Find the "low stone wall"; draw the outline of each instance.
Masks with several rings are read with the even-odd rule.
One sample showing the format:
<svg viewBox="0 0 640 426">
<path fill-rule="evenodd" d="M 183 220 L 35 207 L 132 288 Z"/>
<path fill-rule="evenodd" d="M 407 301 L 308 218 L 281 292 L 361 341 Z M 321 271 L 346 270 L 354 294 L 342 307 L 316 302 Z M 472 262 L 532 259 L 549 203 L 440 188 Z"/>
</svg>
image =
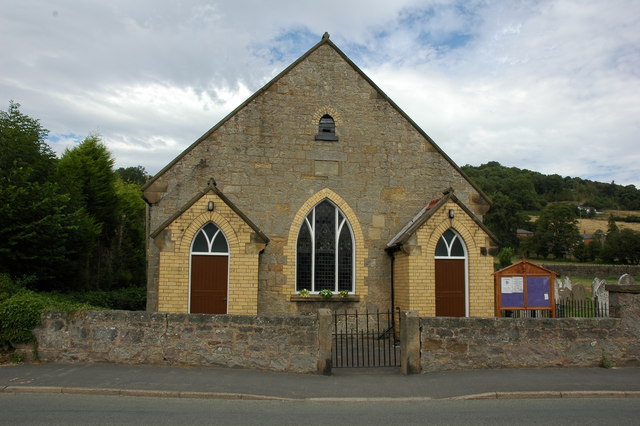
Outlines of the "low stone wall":
<svg viewBox="0 0 640 426">
<path fill-rule="evenodd" d="M 618 318 L 517 319 L 509 318 L 420 318 L 421 332 L 420 364 L 423 372 L 481 368 L 501 368 L 573 366 L 591 367 L 607 363 L 617 366 L 640 366 L 640 286 L 607 285 L 611 296 L 610 303 L 611 314 Z"/>
<path fill-rule="evenodd" d="M 43 315 L 43 323 L 34 330 L 38 343 L 38 353 L 41 361 L 68 362 L 107 362 L 137 364 L 201 365 L 250 368 L 307 373 L 315 373 L 321 368 L 327 367 L 320 361 L 319 316 L 259 316 L 180 314 L 122 311 L 87 311 L 72 315 L 56 312 L 50 312 Z"/>
<path fill-rule="evenodd" d="M 542 267 L 558 273 L 559 275 L 572 277 L 577 276 L 582 276 L 603 278 L 608 277 L 619 277 L 624 274 L 628 274 L 634 277 L 640 277 L 640 265 L 605 265 L 583 264 L 541 264 Z"/>
<path fill-rule="evenodd" d="M 630 365 L 640 365 L 640 344 L 638 336 L 621 329 L 620 320 L 615 318 L 573 319 L 521 319 L 499 318 L 422 318 L 421 349 L 421 366 L 423 372 L 462 369 L 487 368 L 508 368 L 574 366 L 598 366 L 605 360 L 617 366 Z"/>
<path fill-rule="evenodd" d="M 331 374 L 332 313 L 321 308 L 316 316 L 258 316 L 179 314 L 121 311 L 89 311 L 71 315 L 57 312 L 43 314 L 41 325 L 34 329 L 38 344 L 38 354 L 42 361 L 67 362 L 107 362 L 137 364 L 201 365 L 266 369 L 276 371 Z M 610 295 L 610 314 L 616 318 L 537 319 L 489 318 L 419 318 L 416 312 L 404 311 L 401 323 L 401 371 L 405 374 L 459 369 L 576 366 L 598 366 L 605 362 L 617 366 L 640 366 L 640 286 L 635 285 L 606 285 Z"/>
</svg>

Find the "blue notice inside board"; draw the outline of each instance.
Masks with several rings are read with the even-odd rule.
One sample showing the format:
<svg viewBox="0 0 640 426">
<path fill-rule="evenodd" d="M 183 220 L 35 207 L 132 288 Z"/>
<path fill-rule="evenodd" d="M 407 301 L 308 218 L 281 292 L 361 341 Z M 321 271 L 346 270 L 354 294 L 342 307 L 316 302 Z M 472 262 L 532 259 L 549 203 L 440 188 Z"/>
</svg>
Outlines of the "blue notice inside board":
<svg viewBox="0 0 640 426">
<path fill-rule="evenodd" d="M 527 297 L 528 301 L 527 305 L 531 307 L 551 307 L 550 292 L 550 281 L 548 276 L 529 276 L 527 279 Z"/>
</svg>

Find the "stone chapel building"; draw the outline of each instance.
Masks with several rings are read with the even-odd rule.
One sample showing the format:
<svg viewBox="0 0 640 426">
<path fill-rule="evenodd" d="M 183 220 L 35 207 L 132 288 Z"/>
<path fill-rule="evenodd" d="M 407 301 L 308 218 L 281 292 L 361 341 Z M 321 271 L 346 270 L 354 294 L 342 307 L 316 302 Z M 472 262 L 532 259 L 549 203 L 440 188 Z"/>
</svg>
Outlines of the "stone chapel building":
<svg viewBox="0 0 640 426">
<path fill-rule="evenodd" d="M 494 315 L 493 260 L 488 251 L 496 240 L 480 220 L 489 208 L 488 198 L 411 118 L 407 115 L 324 34 L 322 40 L 203 135 L 141 188 L 147 204 L 148 311 L 245 314 L 294 314 L 314 312 L 319 307 L 417 310 L 421 316 L 490 316 Z M 327 300 L 318 294 L 325 289 L 334 295 Z"/>
</svg>

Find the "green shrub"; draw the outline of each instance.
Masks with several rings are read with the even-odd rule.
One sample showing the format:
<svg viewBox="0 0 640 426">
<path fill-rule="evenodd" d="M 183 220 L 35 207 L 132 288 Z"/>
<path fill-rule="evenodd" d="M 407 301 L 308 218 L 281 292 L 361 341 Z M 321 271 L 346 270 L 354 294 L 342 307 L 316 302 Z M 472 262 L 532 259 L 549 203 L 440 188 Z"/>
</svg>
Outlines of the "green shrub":
<svg viewBox="0 0 640 426">
<path fill-rule="evenodd" d="M 11 354 L 11 358 L 10 359 L 11 363 L 18 364 L 22 364 L 25 360 L 25 355 L 22 353 L 17 353 L 15 352 Z"/>
<path fill-rule="evenodd" d="M 0 304 L 0 341 L 12 341 L 20 343 L 25 343 L 33 340 L 33 336 L 31 330 L 40 323 L 41 314 L 44 310 L 47 304 L 43 297 L 36 293 L 29 291 L 22 291 L 9 298 Z"/>
<path fill-rule="evenodd" d="M 31 330 L 41 322 L 41 314 L 46 311 L 53 310 L 67 312 L 72 312 L 82 310 L 95 309 L 95 307 L 85 303 L 79 303 L 57 294 L 39 293 L 28 290 L 20 289 L 14 294 L 5 300 L 0 302 L 0 343 L 5 343 L 11 341 L 17 343 L 25 343 L 35 340 Z"/>
<path fill-rule="evenodd" d="M 0 304 L 25 288 L 20 283 L 15 281 L 7 274 L 0 274 Z"/>
<path fill-rule="evenodd" d="M 603 356 L 601 360 L 600 366 L 603 368 L 609 369 L 613 367 L 613 366 L 612 362 L 607 359 L 607 358 Z"/>
<path fill-rule="evenodd" d="M 146 289 L 142 287 L 129 287 L 121 289 L 109 291 L 93 291 L 69 293 L 68 296 L 73 300 L 85 303 L 106 309 L 121 310 L 144 310 L 146 307 Z"/>
<path fill-rule="evenodd" d="M 514 253 L 513 249 L 509 247 L 505 247 L 500 250 L 497 257 L 500 265 L 500 269 L 510 266 L 512 263 L 512 258 Z"/>
</svg>

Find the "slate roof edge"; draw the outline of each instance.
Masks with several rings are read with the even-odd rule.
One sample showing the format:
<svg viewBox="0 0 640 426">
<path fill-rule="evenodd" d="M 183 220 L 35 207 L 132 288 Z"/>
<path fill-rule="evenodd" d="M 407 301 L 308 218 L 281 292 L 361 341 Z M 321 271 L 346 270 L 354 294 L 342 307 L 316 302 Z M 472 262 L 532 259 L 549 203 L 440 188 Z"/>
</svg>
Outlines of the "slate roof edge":
<svg viewBox="0 0 640 426">
<path fill-rule="evenodd" d="M 175 213 L 166 220 L 148 236 L 154 238 L 159 234 L 192 206 L 200 199 L 209 192 L 213 192 L 247 224 L 252 228 L 265 244 L 268 244 L 270 240 L 255 223 L 248 218 L 231 200 L 218 189 L 213 180 L 210 180 L 206 188 L 199 192 Z"/>
<path fill-rule="evenodd" d="M 223 118 L 170 162 L 153 177 L 142 187 L 142 192 L 146 189 L 156 180 L 161 176 L 199 144 L 250 103 L 260 95 L 266 91 L 281 78 L 314 52 L 321 46 L 328 43 L 337 49 L 327 38 L 323 37 L 320 41 L 299 58 L 287 67 L 254 93 L 247 99 Z"/>
<path fill-rule="evenodd" d="M 406 113 L 374 82 L 345 54 L 332 42 L 327 39 L 327 43 L 334 48 L 339 55 L 358 73 L 405 119 L 444 157 L 447 162 L 458 171 L 461 175 L 479 194 L 491 206 L 491 200 L 489 196 L 450 158 L 425 131 Z"/>
<path fill-rule="evenodd" d="M 429 204 L 425 205 L 387 244 L 387 248 L 397 247 L 405 243 L 408 238 L 438 210 L 440 206 L 449 200 L 449 194 L 448 194 L 438 200 L 430 209 Z"/>
<path fill-rule="evenodd" d="M 441 208 L 446 202 L 450 200 L 456 203 L 491 239 L 495 243 L 499 243 L 498 239 L 470 209 L 455 196 L 452 188 L 444 191 L 444 196 L 429 208 L 430 204 L 428 204 L 424 207 L 403 227 L 401 231 L 392 238 L 387 244 L 386 250 L 392 250 L 404 244 L 417 229 L 421 226 Z"/>
</svg>

